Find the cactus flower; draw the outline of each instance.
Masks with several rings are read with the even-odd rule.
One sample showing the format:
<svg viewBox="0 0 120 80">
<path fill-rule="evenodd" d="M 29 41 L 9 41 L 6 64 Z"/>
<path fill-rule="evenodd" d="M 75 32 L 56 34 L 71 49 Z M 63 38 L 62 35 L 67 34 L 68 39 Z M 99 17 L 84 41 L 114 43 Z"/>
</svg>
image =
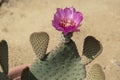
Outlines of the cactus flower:
<svg viewBox="0 0 120 80">
<path fill-rule="evenodd" d="M 55 28 L 56 30 L 61 31 L 65 34 L 63 35 L 66 35 L 71 32 L 75 32 L 80 30 L 78 29 L 82 20 L 83 20 L 83 16 L 81 12 L 76 11 L 75 8 L 71 7 L 70 8 L 60 9 L 62 8 L 57 8 L 57 11 L 54 15 L 54 19 L 52 20 L 52 24 Z"/>
</svg>

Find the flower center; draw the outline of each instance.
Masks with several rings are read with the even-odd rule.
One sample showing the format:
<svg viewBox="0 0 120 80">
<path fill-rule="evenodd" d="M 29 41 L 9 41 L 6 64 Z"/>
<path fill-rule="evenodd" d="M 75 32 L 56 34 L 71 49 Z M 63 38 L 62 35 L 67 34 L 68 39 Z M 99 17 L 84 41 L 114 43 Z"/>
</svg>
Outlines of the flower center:
<svg viewBox="0 0 120 80">
<path fill-rule="evenodd" d="M 67 19 L 62 19 L 59 24 L 61 27 L 65 28 L 71 26 L 71 27 L 75 27 L 75 22 L 73 20 Z"/>
</svg>

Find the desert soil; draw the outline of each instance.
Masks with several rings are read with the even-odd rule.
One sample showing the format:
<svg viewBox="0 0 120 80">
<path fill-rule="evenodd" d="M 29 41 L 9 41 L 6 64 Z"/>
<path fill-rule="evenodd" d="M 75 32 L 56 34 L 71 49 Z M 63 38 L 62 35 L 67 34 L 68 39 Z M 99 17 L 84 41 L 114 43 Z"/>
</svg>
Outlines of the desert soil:
<svg viewBox="0 0 120 80">
<path fill-rule="evenodd" d="M 75 7 L 77 11 L 81 11 L 84 15 L 84 19 L 80 28 L 80 32 L 78 32 L 74 33 L 73 40 L 76 42 L 80 55 L 82 54 L 82 49 L 84 38 L 89 35 L 91 35 L 95 37 L 101 42 L 103 46 L 103 50 L 102 54 L 95 59 L 92 63 L 87 66 L 89 68 L 92 64 L 97 63 L 101 65 L 104 71 L 106 76 L 106 80 L 120 80 L 120 0 L 9 0 L 9 2 L 8 3 L 4 3 L 0 8 L 0 40 L 4 39 L 7 40 L 9 47 L 9 66 L 10 68 L 23 64 L 30 63 L 30 64 L 34 61 L 35 57 L 35 56 L 29 41 L 29 37 L 31 33 L 36 32 L 44 31 L 48 33 L 50 37 L 50 40 L 48 50 L 49 51 L 56 46 L 59 42 L 61 32 L 56 31 L 52 25 L 51 22 L 53 18 L 54 13 L 56 12 L 56 8 Z"/>
</svg>

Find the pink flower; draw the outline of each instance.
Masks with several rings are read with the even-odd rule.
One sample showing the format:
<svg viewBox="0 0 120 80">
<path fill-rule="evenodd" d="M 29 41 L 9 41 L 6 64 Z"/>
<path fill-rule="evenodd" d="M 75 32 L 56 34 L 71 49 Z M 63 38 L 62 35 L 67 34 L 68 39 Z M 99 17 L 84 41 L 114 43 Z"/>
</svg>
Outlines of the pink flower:
<svg viewBox="0 0 120 80">
<path fill-rule="evenodd" d="M 66 35 L 71 32 L 75 32 L 80 30 L 78 28 L 80 24 L 83 19 L 83 17 L 82 13 L 75 10 L 75 8 L 71 7 L 70 8 L 60 9 L 62 8 L 57 8 L 57 11 L 54 15 L 54 19 L 52 21 L 52 25 L 57 29 L 55 30 L 61 31 L 65 34 L 63 35 Z"/>
</svg>

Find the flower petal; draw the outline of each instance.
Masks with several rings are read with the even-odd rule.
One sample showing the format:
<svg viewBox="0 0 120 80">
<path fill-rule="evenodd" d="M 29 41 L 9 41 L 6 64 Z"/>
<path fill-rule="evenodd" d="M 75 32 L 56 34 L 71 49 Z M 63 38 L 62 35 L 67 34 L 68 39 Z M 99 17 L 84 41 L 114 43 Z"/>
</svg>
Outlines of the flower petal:
<svg viewBox="0 0 120 80">
<path fill-rule="evenodd" d="M 56 15 L 62 19 L 63 17 L 64 19 L 65 13 L 64 15 L 64 10 L 60 8 L 57 8 L 57 10 Z"/>
<path fill-rule="evenodd" d="M 67 19 L 73 19 L 74 15 L 75 9 L 71 7 L 72 8 L 65 8 L 64 10 L 65 16 L 63 16 Z"/>
<path fill-rule="evenodd" d="M 52 24 L 55 28 L 55 29 L 59 31 L 63 31 L 64 29 L 60 26 L 59 25 L 54 19 L 52 22 Z"/>
<path fill-rule="evenodd" d="M 59 23 L 61 19 L 56 13 L 54 16 L 54 22 L 55 20 L 58 24 Z"/>
<path fill-rule="evenodd" d="M 76 24 L 76 26 L 80 26 L 79 25 L 83 19 L 83 16 L 81 12 L 76 12 L 74 15 L 74 20 Z"/>
</svg>

